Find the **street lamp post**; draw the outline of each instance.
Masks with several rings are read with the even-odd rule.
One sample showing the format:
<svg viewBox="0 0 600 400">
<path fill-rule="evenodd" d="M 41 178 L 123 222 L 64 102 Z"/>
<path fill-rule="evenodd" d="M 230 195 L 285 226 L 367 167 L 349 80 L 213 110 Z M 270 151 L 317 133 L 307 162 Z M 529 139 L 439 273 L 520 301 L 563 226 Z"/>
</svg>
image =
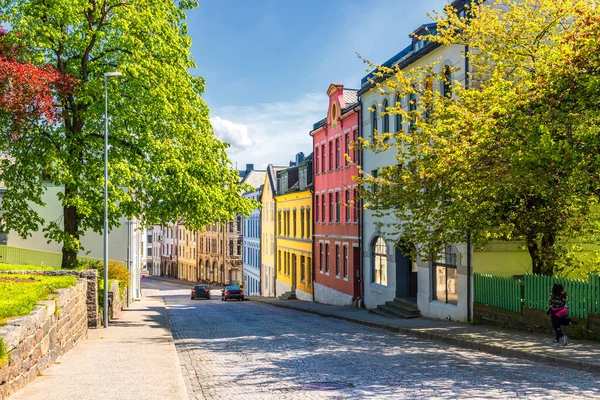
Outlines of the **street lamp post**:
<svg viewBox="0 0 600 400">
<path fill-rule="evenodd" d="M 108 178 L 109 180 L 108 171 L 108 101 L 107 82 L 110 77 L 122 76 L 122 73 L 115 71 L 115 72 L 104 73 L 105 111 L 105 124 L 104 147 L 104 226 L 104 301 L 103 324 L 104 328 L 108 328 Z"/>
</svg>

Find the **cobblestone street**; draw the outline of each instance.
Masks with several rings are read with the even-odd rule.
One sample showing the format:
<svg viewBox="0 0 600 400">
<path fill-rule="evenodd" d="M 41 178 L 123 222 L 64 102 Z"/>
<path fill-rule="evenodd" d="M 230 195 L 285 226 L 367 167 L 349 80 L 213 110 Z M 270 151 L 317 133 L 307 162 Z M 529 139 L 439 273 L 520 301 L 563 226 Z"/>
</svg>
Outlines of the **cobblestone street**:
<svg viewBox="0 0 600 400">
<path fill-rule="evenodd" d="M 541 399 L 600 398 L 600 377 L 577 370 L 556 367 L 470 351 L 345 322 L 252 302 L 220 301 L 219 290 L 212 290 L 212 300 L 190 300 L 188 288 L 178 284 L 146 279 L 144 283 L 146 296 L 162 296 L 166 304 L 186 383 L 196 399 L 268 399 L 431 398 L 448 399 L 483 398 L 487 399 L 526 398 Z"/>
</svg>

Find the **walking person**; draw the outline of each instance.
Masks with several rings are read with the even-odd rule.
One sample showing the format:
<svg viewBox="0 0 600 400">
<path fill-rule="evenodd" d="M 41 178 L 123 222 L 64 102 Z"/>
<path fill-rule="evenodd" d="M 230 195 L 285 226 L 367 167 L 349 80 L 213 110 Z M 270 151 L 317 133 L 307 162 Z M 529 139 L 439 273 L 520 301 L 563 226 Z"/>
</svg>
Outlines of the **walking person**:
<svg viewBox="0 0 600 400">
<path fill-rule="evenodd" d="M 549 301 L 550 308 L 547 313 L 551 316 L 551 320 L 552 326 L 556 333 L 554 344 L 560 344 L 567 345 L 567 337 L 564 333 L 561 328 L 564 324 L 569 326 L 570 322 L 567 316 L 568 309 L 566 305 L 568 298 L 568 296 L 562 284 L 556 281 L 553 286 Z"/>
</svg>

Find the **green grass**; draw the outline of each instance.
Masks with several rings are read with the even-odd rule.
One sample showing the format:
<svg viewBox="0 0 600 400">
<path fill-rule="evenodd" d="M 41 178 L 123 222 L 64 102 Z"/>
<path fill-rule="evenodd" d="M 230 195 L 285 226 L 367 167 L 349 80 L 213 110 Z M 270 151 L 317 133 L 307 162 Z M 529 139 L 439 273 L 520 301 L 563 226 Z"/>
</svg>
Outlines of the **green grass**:
<svg viewBox="0 0 600 400">
<path fill-rule="evenodd" d="M 48 266 L 26 265 L 10 264 L 4 263 L 0 263 L 0 271 L 7 270 L 25 270 L 29 271 L 34 270 L 54 270 L 59 269 L 61 268 L 57 268 Z"/>
<path fill-rule="evenodd" d="M 9 356 L 5 346 L 2 338 L 0 338 L 0 368 L 7 364 L 9 360 Z"/>
<path fill-rule="evenodd" d="M 76 282 L 76 278 L 72 276 L 45 276 L 0 274 L 0 324 L 7 319 L 18 316 L 27 315 L 33 310 L 37 303 L 41 300 L 47 299 L 50 294 L 55 293 L 57 289 L 73 286 Z"/>
</svg>

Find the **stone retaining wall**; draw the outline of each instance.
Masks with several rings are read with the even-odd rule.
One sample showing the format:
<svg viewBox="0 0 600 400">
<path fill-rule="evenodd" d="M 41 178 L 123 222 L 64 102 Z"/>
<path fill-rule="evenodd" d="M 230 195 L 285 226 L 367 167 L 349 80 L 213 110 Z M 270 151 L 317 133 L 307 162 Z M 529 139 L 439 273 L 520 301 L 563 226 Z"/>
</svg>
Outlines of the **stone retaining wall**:
<svg viewBox="0 0 600 400">
<path fill-rule="evenodd" d="M 53 276 L 74 276 L 78 278 L 82 278 L 87 280 L 87 292 L 86 296 L 87 314 L 87 323 L 89 328 L 97 328 L 99 323 L 98 314 L 99 310 L 98 305 L 98 282 L 97 284 L 98 271 L 89 269 L 91 270 L 59 270 L 37 271 L 20 271 L 12 270 L 4 271 L 0 270 L 0 274 L 17 274 Z"/>
<path fill-rule="evenodd" d="M 112 302 L 109 308 L 109 318 L 111 320 L 120 316 L 121 312 L 124 308 L 123 300 L 120 295 L 120 288 L 119 281 L 113 281 L 109 290 L 112 294 Z"/>
<path fill-rule="evenodd" d="M 483 323 L 501 327 L 508 327 L 525 331 L 539 333 L 554 334 L 549 317 L 544 311 L 523 306 L 522 314 L 512 312 L 477 303 L 474 303 L 474 317 L 479 318 Z M 571 317 L 572 325 L 563 328 L 567 336 L 591 340 L 600 340 L 600 314 L 589 313 L 588 319 L 583 319 Z"/>
<path fill-rule="evenodd" d="M 78 278 L 75 285 L 66 289 L 59 289 L 54 299 L 43 301 L 34 310 L 30 315 L 9 319 L 7 325 L 0 327 L 0 336 L 9 355 L 9 360 L 7 364 L 0 368 L 0 400 L 5 399 L 34 379 L 47 368 L 54 363 L 58 356 L 63 354 L 76 345 L 79 340 L 87 337 L 88 323 L 88 278 Z"/>
</svg>

